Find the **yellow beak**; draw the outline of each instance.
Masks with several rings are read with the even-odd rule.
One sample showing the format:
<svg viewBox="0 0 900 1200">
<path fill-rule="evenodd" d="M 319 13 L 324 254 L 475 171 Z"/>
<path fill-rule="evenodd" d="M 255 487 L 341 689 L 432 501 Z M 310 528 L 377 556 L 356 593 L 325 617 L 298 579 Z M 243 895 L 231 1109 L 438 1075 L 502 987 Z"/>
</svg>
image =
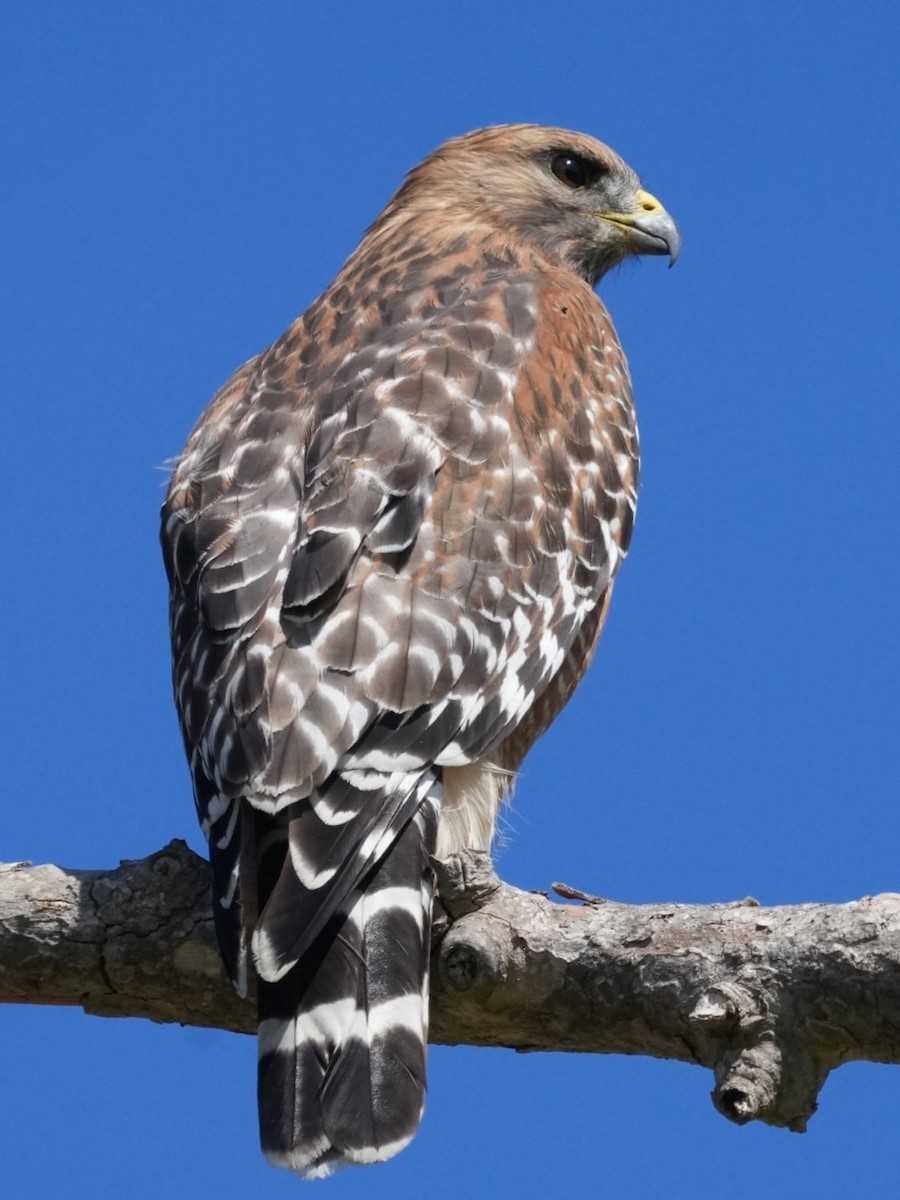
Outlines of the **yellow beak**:
<svg viewBox="0 0 900 1200">
<path fill-rule="evenodd" d="M 671 266 L 680 252 L 681 238 L 677 225 L 658 200 L 648 192 L 639 189 L 634 210 L 629 212 L 598 212 L 596 216 L 627 231 L 631 250 L 637 254 L 668 254 Z"/>
</svg>

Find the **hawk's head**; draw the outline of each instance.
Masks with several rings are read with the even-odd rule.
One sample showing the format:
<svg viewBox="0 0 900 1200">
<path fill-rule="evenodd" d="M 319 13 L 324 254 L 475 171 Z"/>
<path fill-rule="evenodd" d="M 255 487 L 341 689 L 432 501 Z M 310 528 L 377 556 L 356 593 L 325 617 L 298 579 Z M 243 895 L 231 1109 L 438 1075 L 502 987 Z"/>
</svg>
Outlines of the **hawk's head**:
<svg viewBox="0 0 900 1200">
<path fill-rule="evenodd" d="M 463 220 L 473 226 L 489 224 L 509 237 L 537 241 L 550 255 L 593 284 L 611 268 L 630 256 L 645 254 L 668 255 L 672 263 L 680 249 L 680 235 L 674 221 L 654 196 L 642 189 L 636 173 L 608 146 L 584 134 L 542 126 L 508 125 L 479 130 L 446 143 L 414 169 L 398 196 L 405 208 L 430 213 L 455 231 Z"/>
</svg>

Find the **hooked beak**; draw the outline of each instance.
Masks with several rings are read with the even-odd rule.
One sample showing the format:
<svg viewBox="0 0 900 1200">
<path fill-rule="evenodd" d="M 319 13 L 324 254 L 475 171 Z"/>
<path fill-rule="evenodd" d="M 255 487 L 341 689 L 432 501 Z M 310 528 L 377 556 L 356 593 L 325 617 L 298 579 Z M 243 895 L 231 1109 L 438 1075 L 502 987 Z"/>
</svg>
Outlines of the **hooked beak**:
<svg viewBox="0 0 900 1200">
<path fill-rule="evenodd" d="M 669 255 L 669 266 L 674 264 L 681 249 L 681 238 L 677 225 L 656 198 L 644 190 L 639 190 L 637 194 L 636 207 L 633 212 L 602 212 L 594 215 L 626 231 L 630 252 L 636 254 Z"/>
</svg>

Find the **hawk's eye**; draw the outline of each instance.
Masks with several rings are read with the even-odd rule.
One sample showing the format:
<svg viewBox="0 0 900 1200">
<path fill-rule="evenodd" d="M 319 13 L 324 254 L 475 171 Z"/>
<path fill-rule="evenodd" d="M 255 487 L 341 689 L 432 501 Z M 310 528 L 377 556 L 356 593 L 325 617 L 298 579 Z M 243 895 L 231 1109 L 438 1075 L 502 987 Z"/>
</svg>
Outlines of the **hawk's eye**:
<svg viewBox="0 0 900 1200">
<path fill-rule="evenodd" d="M 552 173 L 565 185 L 573 190 L 586 187 L 596 179 L 599 173 L 595 164 L 573 153 L 560 153 L 553 157 L 550 165 Z"/>
</svg>

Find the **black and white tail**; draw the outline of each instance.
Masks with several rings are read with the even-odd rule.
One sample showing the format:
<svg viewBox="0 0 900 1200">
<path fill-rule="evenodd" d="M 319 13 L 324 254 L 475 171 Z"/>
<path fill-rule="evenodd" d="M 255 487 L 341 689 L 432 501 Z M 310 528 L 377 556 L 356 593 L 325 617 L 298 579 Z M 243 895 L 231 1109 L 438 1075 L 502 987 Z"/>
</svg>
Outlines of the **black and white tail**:
<svg viewBox="0 0 900 1200">
<path fill-rule="evenodd" d="M 331 851 L 320 858 L 310 840 L 311 831 L 325 832 L 312 811 L 269 830 L 268 843 L 260 847 L 258 886 L 261 912 L 254 939 L 258 976 L 259 1053 L 258 1088 L 261 1145 L 269 1161 L 310 1178 L 324 1177 L 347 1163 L 366 1164 L 388 1159 L 411 1142 L 420 1121 L 424 1102 L 428 1009 L 428 974 L 433 886 L 431 860 L 435 849 L 440 802 L 438 781 L 418 778 L 413 792 L 380 806 L 382 819 L 360 831 L 360 817 L 329 826 Z M 345 812 L 356 806 L 344 795 Z"/>
</svg>

